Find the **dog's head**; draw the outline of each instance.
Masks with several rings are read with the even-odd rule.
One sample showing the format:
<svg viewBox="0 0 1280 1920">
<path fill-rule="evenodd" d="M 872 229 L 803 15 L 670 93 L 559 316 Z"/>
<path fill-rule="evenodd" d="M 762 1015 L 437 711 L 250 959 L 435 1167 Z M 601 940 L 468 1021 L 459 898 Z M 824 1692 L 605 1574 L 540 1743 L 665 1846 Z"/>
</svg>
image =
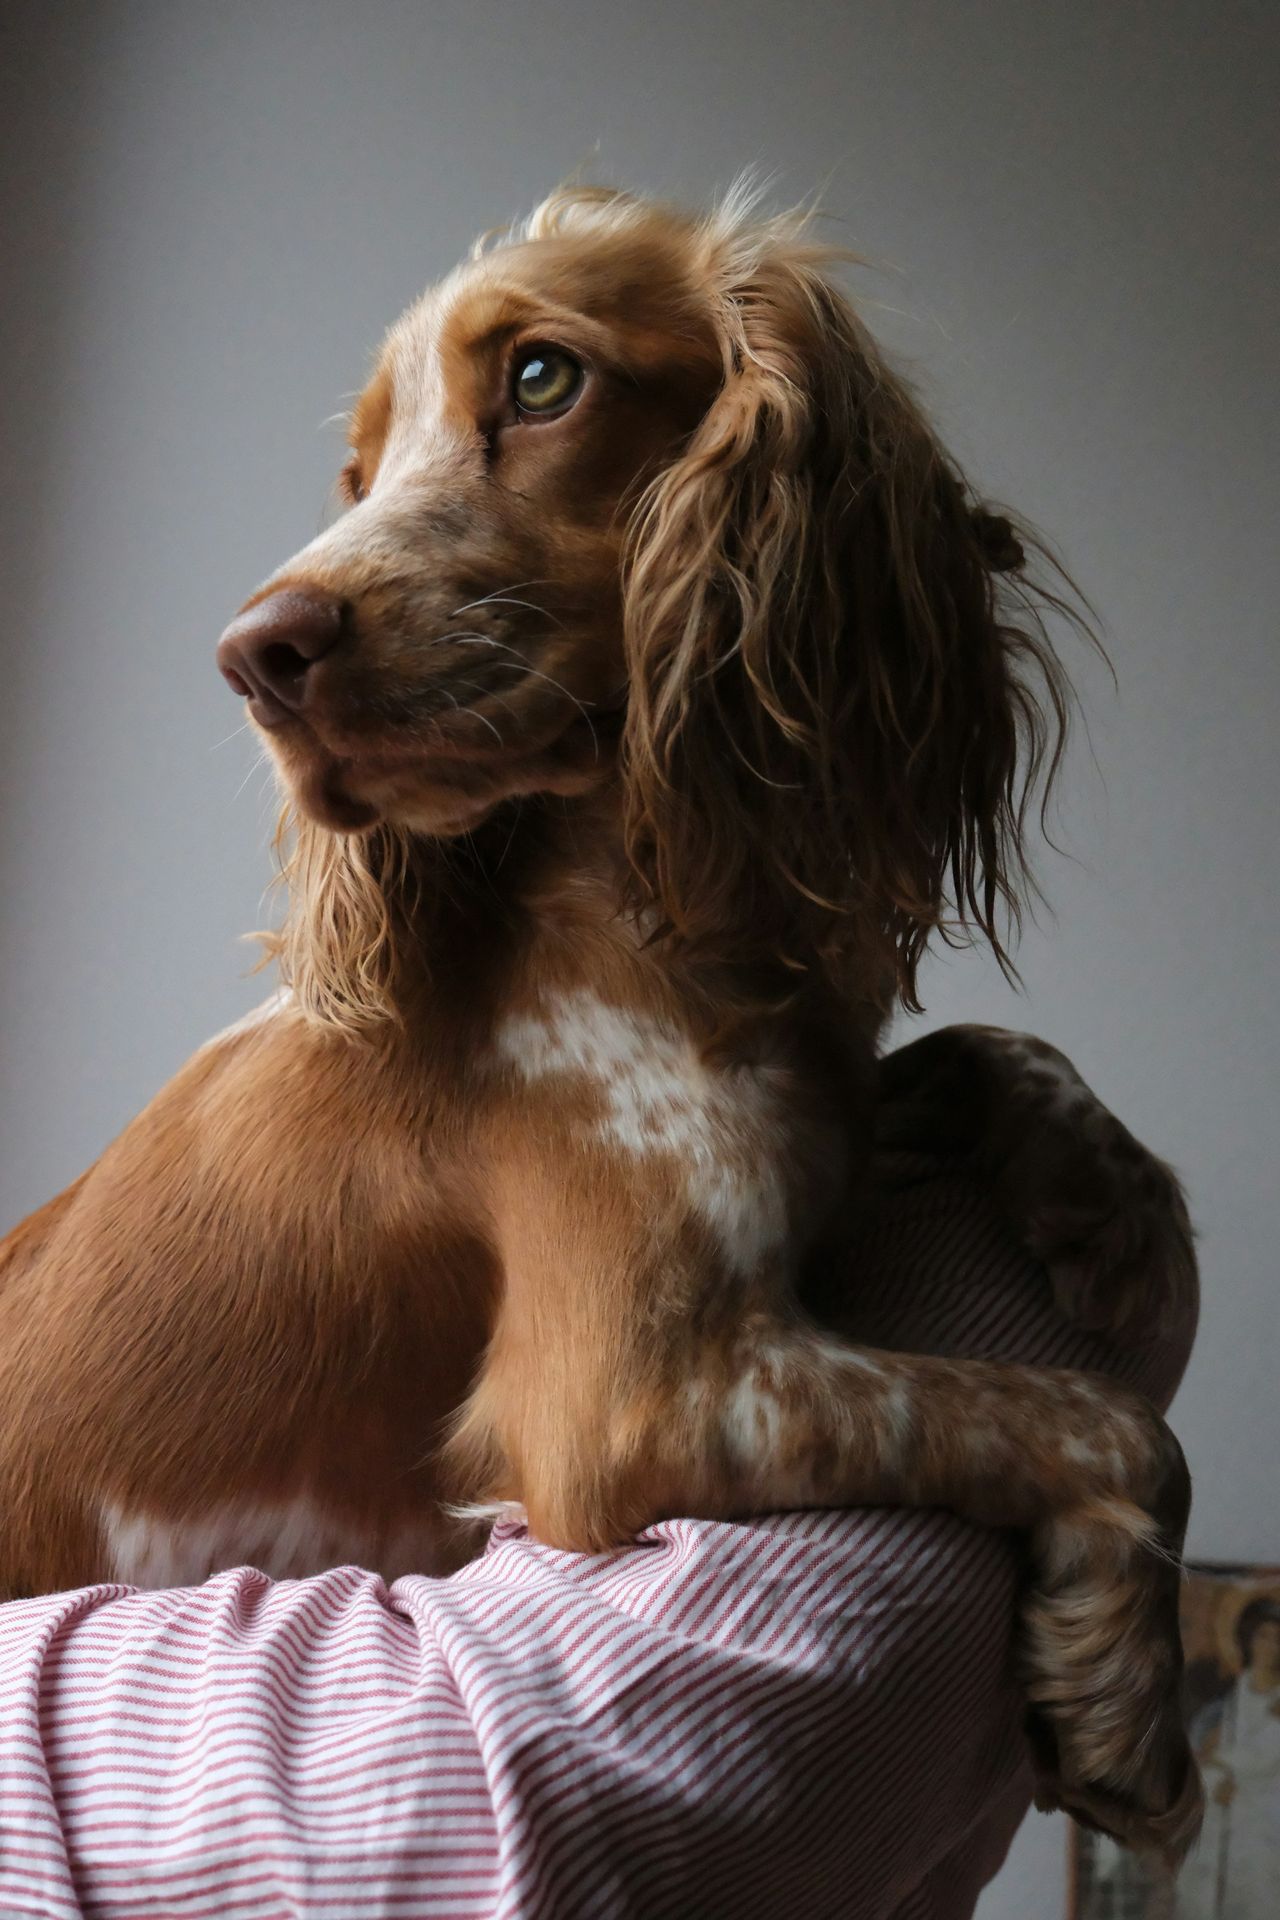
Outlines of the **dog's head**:
<svg viewBox="0 0 1280 1920">
<path fill-rule="evenodd" d="M 1018 898 L 1026 778 L 1060 745 L 1066 691 L 1021 572 L 1025 548 L 1006 518 L 984 511 L 830 275 L 834 254 L 809 240 L 802 219 L 760 220 L 738 202 L 702 219 L 604 190 L 566 190 L 424 297 L 392 329 L 353 415 L 342 485 L 351 508 L 249 600 L 220 643 L 219 665 L 264 733 L 299 814 L 342 845 L 328 854 L 349 876 L 362 865 L 361 835 L 446 837 L 473 830 L 514 798 L 613 790 L 634 893 L 691 952 L 775 971 L 820 967 L 841 989 L 876 996 L 895 983 L 909 1000 L 922 948 L 950 906 L 1000 947 L 1000 917 Z"/>
</svg>

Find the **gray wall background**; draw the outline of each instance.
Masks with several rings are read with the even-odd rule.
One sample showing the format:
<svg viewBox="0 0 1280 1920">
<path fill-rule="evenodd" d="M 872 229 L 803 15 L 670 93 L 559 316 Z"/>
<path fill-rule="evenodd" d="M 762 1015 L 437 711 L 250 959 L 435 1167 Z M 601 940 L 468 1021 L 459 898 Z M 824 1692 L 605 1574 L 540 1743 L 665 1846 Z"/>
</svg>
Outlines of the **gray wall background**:
<svg viewBox="0 0 1280 1920">
<path fill-rule="evenodd" d="M 928 1022 L 977 1017 L 1036 1030 L 1066 1048 L 1107 1100 L 1188 1178 L 1201 1234 L 1206 1297 L 1202 1339 L 1174 1416 L 1198 1477 L 1191 1547 L 1203 1556 L 1280 1559 L 1275 1232 L 1280 668 L 1276 523 L 1276 26 L 1265 5 L 920 0 L 708 5 L 291 0 L 13 6 L 3 26 L 3 380 L 5 448 L 0 1011 L 0 1211 L 6 1223 L 72 1178 L 204 1036 L 262 996 L 236 936 L 262 921 L 271 801 L 237 706 L 213 670 L 213 641 L 247 590 L 317 529 L 341 434 L 323 421 L 358 384 L 383 325 L 481 229 L 523 210 L 569 169 L 700 200 L 751 161 L 779 170 L 784 197 L 824 188 L 849 240 L 880 263 L 873 317 L 925 385 L 955 446 L 984 487 L 1048 528 L 1102 615 L 1121 684 L 1078 659 L 1095 756 L 1081 737 L 1069 767 L 1062 829 L 1072 856 L 1043 866 L 1056 914 L 1023 941 L 1021 999 L 977 956 L 948 957 L 927 975 Z M 985 1920 L 1057 1914 L 1060 1832 L 1043 1820 L 1027 1829 L 981 1910 Z"/>
</svg>

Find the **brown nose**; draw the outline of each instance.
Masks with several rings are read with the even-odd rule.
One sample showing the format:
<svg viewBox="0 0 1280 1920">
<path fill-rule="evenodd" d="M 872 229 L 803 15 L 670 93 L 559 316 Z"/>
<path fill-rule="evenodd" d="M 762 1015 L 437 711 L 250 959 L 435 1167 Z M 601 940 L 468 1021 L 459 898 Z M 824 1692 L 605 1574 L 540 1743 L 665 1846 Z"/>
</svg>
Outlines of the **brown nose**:
<svg viewBox="0 0 1280 1920">
<path fill-rule="evenodd" d="M 295 588 L 277 590 L 236 617 L 226 629 L 217 646 L 216 663 L 234 692 L 248 697 L 254 717 L 265 726 L 279 725 L 301 710 L 306 699 L 310 669 L 331 650 L 339 638 L 342 614 L 340 604 L 317 593 Z"/>
</svg>

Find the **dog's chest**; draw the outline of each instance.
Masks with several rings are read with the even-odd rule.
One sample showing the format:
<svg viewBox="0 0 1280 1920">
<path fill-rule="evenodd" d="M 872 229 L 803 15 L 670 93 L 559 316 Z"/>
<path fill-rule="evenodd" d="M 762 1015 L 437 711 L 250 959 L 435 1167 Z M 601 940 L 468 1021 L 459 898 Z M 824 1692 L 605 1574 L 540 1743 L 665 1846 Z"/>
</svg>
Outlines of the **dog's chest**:
<svg viewBox="0 0 1280 1920">
<path fill-rule="evenodd" d="M 523 1091 L 528 1126 L 546 1126 L 549 1102 L 558 1107 L 557 1124 L 576 1141 L 608 1156 L 615 1177 L 650 1189 L 665 1201 L 676 1195 L 735 1272 L 746 1276 L 796 1250 L 843 1158 L 840 1129 L 819 1116 L 802 1075 L 783 1059 L 711 1064 L 678 1019 L 608 1002 L 587 988 L 544 993 L 531 1008 L 503 1019 L 495 1032 L 495 1056 L 507 1078 Z"/>
</svg>

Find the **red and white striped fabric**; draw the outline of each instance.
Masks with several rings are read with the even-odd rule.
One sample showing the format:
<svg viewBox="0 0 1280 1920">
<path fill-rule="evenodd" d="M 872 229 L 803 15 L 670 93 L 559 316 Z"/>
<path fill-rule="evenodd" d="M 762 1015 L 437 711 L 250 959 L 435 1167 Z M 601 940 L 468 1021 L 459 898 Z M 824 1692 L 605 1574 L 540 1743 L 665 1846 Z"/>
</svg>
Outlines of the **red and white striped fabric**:
<svg viewBox="0 0 1280 1920">
<path fill-rule="evenodd" d="M 0 1608 L 0 1916 L 124 1918 L 446 1916 L 803 1916 L 805 1920 L 964 1920 L 1027 1805 L 1020 1703 L 1008 1670 L 1017 1560 L 1008 1540 L 933 1511 L 789 1514 L 748 1524 L 669 1521 L 611 1558 L 558 1553 L 503 1525 L 483 1558 L 449 1579 L 402 1578 L 388 1591 L 377 1575 L 347 1566 L 307 1581 L 274 1583 L 246 1568 L 191 1589 L 145 1594 L 109 1585 Z M 1042 1282 L 962 1180 L 904 1163 L 865 1245 L 860 1334 L 883 1345 L 1109 1368 L 1166 1397 L 1186 1356 L 1148 1353 L 1142 1366 L 1063 1326 Z"/>
</svg>

